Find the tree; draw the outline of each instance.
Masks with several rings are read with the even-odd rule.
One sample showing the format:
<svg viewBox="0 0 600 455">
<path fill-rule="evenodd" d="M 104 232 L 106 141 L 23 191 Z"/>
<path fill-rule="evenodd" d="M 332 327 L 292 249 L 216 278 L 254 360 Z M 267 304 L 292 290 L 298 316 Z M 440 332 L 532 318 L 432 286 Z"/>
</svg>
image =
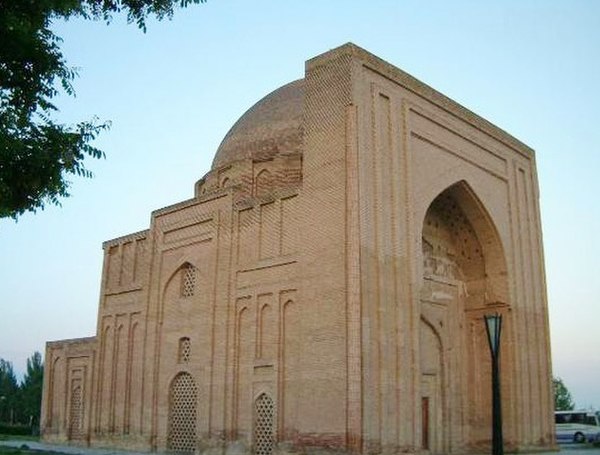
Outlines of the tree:
<svg viewBox="0 0 600 455">
<path fill-rule="evenodd" d="M 75 125 L 64 125 L 52 118 L 58 110 L 51 100 L 62 92 L 74 96 L 72 82 L 76 76 L 76 71 L 68 66 L 60 49 L 61 39 L 50 30 L 52 21 L 80 17 L 86 19 L 111 21 L 113 13 L 126 12 L 129 23 L 134 23 L 145 32 L 147 19 L 153 16 L 159 19 L 172 18 L 176 6 L 185 7 L 207 1 L 201 0 L 0 0 L 0 218 L 9 217 L 16 219 L 25 212 L 44 208 L 46 204 L 60 205 L 60 198 L 69 197 L 70 176 L 92 177 L 92 173 L 84 166 L 86 158 L 104 158 L 104 152 L 91 145 L 98 134 L 109 127 L 108 123 L 101 123 L 96 119 L 81 122 Z"/>
<path fill-rule="evenodd" d="M 1 358 L 0 359 L 0 422 L 15 423 L 15 414 L 18 403 L 18 398 L 19 388 L 13 368 L 12 363 Z"/>
<path fill-rule="evenodd" d="M 23 422 L 29 424 L 35 422 L 39 422 L 41 407 L 44 369 L 41 354 L 36 351 L 31 357 L 27 359 L 27 367 L 25 375 L 20 385 L 20 392 L 21 400 L 19 412 L 22 417 Z"/>
<path fill-rule="evenodd" d="M 564 410 L 571 410 L 575 408 L 575 403 L 573 402 L 571 394 L 563 382 L 561 378 L 553 378 L 554 399 L 555 403 L 555 410 L 559 411 Z"/>
</svg>

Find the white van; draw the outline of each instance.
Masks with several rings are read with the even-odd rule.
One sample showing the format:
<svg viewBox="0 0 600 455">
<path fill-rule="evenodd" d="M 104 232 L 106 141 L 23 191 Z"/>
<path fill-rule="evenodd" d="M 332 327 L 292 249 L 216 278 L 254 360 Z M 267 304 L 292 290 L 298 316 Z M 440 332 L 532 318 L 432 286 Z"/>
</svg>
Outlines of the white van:
<svg viewBox="0 0 600 455">
<path fill-rule="evenodd" d="M 579 443 L 600 441 L 600 412 L 582 410 L 578 411 L 555 411 L 556 436 L 558 442 L 572 442 Z"/>
</svg>

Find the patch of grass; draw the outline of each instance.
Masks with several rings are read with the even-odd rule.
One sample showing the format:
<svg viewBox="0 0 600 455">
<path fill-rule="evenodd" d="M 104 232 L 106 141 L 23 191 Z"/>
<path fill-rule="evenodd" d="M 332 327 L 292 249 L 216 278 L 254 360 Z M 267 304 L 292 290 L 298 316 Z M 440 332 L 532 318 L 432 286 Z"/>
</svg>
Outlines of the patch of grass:
<svg viewBox="0 0 600 455">
<path fill-rule="evenodd" d="M 11 440 L 35 441 L 39 441 L 39 436 L 27 435 L 20 435 L 4 434 L 0 434 L 0 441 Z"/>
<path fill-rule="evenodd" d="M 0 455 L 22 455 L 23 453 L 24 452 L 20 449 L 11 447 L 1 446 L 0 444 Z"/>
</svg>

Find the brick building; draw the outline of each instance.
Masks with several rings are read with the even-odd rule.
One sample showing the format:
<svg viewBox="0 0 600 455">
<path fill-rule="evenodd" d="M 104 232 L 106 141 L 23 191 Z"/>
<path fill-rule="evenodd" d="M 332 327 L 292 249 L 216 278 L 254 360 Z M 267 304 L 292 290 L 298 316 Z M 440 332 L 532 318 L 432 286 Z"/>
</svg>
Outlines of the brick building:
<svg viewBox="0 0 600 455">
<path fill-rule="evenodd" d="M 491 437 L 490 359 L 482 316 L 499 311 L 504 318 L 501 358 L 504 436 L 507 449 L 523 451 L 554 446 L 548 324 L 536 172 L 534 152 L 518 140 L 402 71 L 354 45 L 347 44 L 307 61 L 304 79 L 280 87 L 249 109 L 229 131 L 216 153 L 211 170 L 196 183 L 193 198 L 153 212 L 149 229 L 105 242 L 103 275 L 96 336 L 47 343 L 42 422 L 44 440 L 143 450 L 221 454 L 311 452 L 399 453 L 461 453 L 488 450 Z"/>
</svg>

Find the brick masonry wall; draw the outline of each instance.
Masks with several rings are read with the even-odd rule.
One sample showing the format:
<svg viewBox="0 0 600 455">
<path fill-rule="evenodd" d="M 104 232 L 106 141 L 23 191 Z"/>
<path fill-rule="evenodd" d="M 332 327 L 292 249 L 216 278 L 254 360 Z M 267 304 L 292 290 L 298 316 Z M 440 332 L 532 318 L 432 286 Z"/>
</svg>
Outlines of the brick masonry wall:
<svg viewBox="0 0 600 455">
<path fill-rule="evenodd" d="M 48 343 L 42 426 L 45 440 L 156 451 L 192 446 L 202 453 L 387 453 L 429 451 L 433 453 L 481 452 L 490 446 L 489 358 L 481 316 L 498 310 L 505 317 L 501 364 L 506 445 L 513 450 L 553 448 L 551 373 L 537 184 L 533 151 L 509 135 L 396 68 L 350 43 L 307 61 L 305 79 L 286 86 L 257 103 L 231 131 L 210 172 L 196 183 L 194 198 L 153 212 L 150 229 L 106 242 L 97 334 L 95 338 Z"/>
</svg>

